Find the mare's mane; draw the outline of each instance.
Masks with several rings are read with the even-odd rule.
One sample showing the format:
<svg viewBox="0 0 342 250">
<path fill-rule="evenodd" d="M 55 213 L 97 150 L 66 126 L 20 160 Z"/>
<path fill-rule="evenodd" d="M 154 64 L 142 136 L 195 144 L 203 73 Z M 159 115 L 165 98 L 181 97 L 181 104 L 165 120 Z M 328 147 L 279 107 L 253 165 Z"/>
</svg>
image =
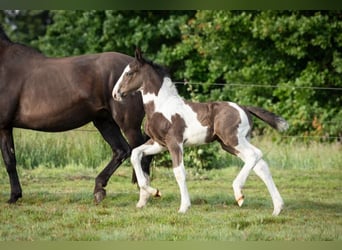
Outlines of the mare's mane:
<svg viewBox="0 0 342 250">
<path fill-rule="evenodd" d="M 11 43 L 12 43 L 12 42 L 4 31 L 1 25 L 0 26 L 0 40 L 5 41 Z"/>
<path fill-rule="evenodd" d="M 39 50 L 32 47 L 27 46 L 23 44 L 15 42 L 12 42 L 5 32 L 2 26 L 0 24 L 0 41 L 4 42 L 11 46 L 15 46 L 16 50 L 17 53 L 24 54 L 33 55 L 31 54 L 44 56 Z"/>
</svg>

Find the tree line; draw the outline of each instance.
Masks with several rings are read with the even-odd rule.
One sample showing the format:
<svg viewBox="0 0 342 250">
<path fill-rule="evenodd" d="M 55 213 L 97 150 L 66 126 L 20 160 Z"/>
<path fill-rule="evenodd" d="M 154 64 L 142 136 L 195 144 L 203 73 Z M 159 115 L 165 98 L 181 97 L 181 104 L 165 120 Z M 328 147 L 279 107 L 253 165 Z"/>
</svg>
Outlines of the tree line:
<svg viewBox="0 0 342 250">
<path fill-rule="evenodd" d="M 289 135 L 313 136 L 342 138 L 342 11 L 264 11 L 190 10 L 141 11 L 95 10 L 91 11 L 69 10 L 22 10 L 18 11 L 1 11 L 0 20 L 9 37 L 14 41 L 33 46 L 48 56 L 59 57 L 107 51 L 116 51 L 132 55 L 136 46 L 140 47 L 148 58 L 168 67 L 174 82 L 189 83 L 176 85 L 184 97 L 195 101 L 216 100 L 230 100 L 241 104 L 260 106 L 279 114 L 288 120 L 290 124 Z M 258 133 L 264 133 L 264 126 L 256 125 Z"/>
</svg>

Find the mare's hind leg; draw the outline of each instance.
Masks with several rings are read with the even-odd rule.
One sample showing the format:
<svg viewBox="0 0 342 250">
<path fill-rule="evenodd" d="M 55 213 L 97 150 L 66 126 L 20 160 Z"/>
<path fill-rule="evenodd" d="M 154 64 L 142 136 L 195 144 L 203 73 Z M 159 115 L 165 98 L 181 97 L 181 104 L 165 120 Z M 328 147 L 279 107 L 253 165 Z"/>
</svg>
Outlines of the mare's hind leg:
<svg viewBox="0 0 342 250">
<path fill-rule="evenodd" d="M 104 119 L 96 120 L 95 119 L 94 124 L 101 134 L 105 140 L 111 147 L 113 153 L 113 157 L 108 164 L 95 179 L 94 200 L 96 204 L 100 203 L 106 196 L 106 192 L 104 188 L 107 184 L 108 180 L 125 159 L 130 155 L 130 148 L 128 144 L 124 138 L 118 126 L 111 118 Z"/>
<path fill-rule="evenodd" d="M 16 162 L 14 146 L 13 140 L 12 129 L 6 130 L 2 129 L 4 130 L 0 130 L 0 144 L 2 155 L 6 168 L 9 177 L 11 189 L 10 200 L 9 198 L 8 203 L 15 203 L 18 199 L 22 197 L 22 191 L 19 179 L 16 168 Z"/>
<path fill-rule="evenodd" d="M 272 198 L 274 208 L 273 215 L 276 216 L 282 211 L 284 204 L 283 200 L 274 182 L 270 171 L 267 163 L 262 159 L 261 158 L 253 169 L 256 174 L 261 178 L 266 185 L 270 194 Z"/>
</svg>

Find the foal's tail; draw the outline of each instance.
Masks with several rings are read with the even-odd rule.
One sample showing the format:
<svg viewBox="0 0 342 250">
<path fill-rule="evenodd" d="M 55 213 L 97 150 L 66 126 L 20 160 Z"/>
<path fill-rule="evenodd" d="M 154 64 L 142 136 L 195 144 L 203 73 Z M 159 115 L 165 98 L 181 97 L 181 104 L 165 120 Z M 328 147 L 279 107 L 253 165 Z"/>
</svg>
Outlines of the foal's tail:
<svg viewBox="0 0 342 250">
<path fill-rule="evenodd" d="M 276 129 L 281 132 L 287 130 L 289 126 L 289 125 L 285 119 L 271 112 L 264 109 L 258 107 L 246 106 L 245 107 L 250 113 L 254 115 L 268 124 L 272 127 Z"/>
</svg>

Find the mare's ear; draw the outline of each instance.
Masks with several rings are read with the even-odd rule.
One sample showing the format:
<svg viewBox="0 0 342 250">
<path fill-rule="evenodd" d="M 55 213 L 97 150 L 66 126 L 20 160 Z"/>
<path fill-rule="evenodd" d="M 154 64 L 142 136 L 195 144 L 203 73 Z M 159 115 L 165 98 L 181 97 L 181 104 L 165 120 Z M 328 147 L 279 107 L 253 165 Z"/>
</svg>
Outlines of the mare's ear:
<svg viewBox="0 0 342 250">
<path fill-rule="evenodd" d="M 141 49 L 137 47 L 135 51 L 135 56 L 136 60 L 143 64 L 144 62 L 144 58 L 143 60 Z"/>
</svg>

